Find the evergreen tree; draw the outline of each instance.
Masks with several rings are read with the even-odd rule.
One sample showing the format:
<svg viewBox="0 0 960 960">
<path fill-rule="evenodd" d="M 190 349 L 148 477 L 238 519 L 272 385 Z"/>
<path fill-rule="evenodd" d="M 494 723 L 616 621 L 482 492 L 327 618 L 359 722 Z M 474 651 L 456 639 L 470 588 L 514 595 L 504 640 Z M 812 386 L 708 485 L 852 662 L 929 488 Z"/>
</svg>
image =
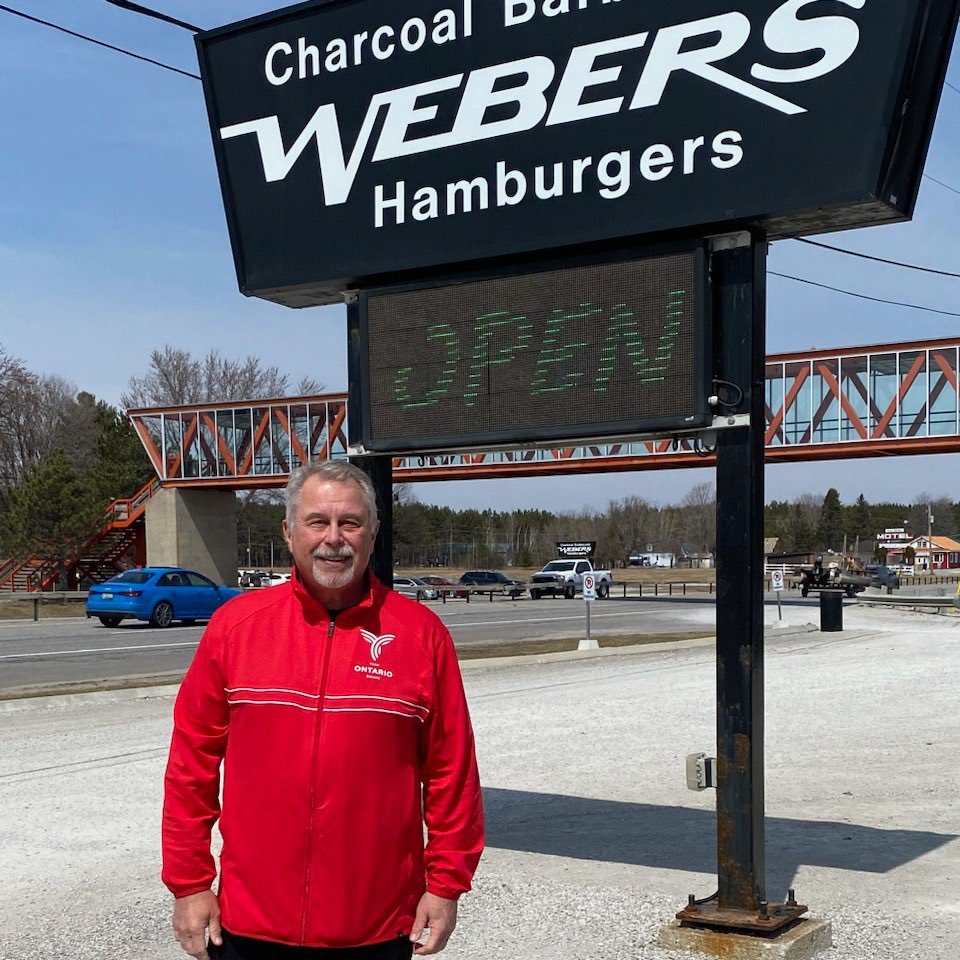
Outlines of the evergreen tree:
<svg viewBox="0 0 960 960">
<path fill-rule="evenodd" d="M 102 508 L 96 497 L 92 496 L 90 486 L 61 450 L 57 450 L 27 472 L 20 484 L 7 492 L 7 510 L 0 519 L 0 542 L 5 553 L 16 554 L 29 553 L 58 558 L 67 558 L 86 541 L 92 524 Z"/>
<path fill-rule="evenodd" d="M 853 508 L 850 528 L 850 532 L 853 538 L 859 537 L 862 542 L 872 538 L 878 531 L 874 530 L 873 525 L 870 505 L 861 492 Z"/>
<path fill-rule="evenodd" d="M 816 531 L 809 520 L 807 512 L 801 503 L 796 503 L 791 506 L 787 526 L 787 532 L 786 539 L 789 544 L 789 549 L 793 551 L 808 551 L 814 549 L 816 537 Z"/>
<path fill-rule="evenodd" d="M 818 545 L 823 549 L 837 548 L 842 537 L 842 525 L 843 513 L 838 491 L 834 488 L 830 488 L 824 498 L 817 533 Z"/>
<path fill-rule="evenodd" d="M 95 401 L 96 440 L 94 447 L 94 458 L 87 476 L 92 495 L 105 507 L 111 499 L 133 496 L 154 474 L 154 470 L 141 443 L 127 417 L 111 406 L 102 401 Z"/>
</svg>

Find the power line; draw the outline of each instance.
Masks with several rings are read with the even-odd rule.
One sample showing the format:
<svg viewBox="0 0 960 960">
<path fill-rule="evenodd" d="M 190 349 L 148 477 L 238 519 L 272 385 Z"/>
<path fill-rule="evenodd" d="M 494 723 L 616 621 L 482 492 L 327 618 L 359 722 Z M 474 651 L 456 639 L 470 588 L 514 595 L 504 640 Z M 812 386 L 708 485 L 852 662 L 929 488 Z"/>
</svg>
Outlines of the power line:
<svg viewBox="0 0 960 960">
<path fill-rule="evenodd" d="M 871 296 L 831 286 L 807 279 L 770 271 L 770 275 L 813 286 L 857 298 L 880 303 L 899 306 L 951 317 L 960 317 L 960 313 L 941 310 L 911 303 L 895 301 Z"/>
<path fill-rule="evenodd" d="M 923 177 L 960 196 L 960 190 L 949 185 L 941 181 L 926 174 L 923 174 Z"/>
<path fill-rule="evenodd" d="M 803 238 L 793 238 L 798 242 L 862 259 L 933 274 L 950 277 L 960 278 L 960 273 L 940 270 L 895 260 L 887 259 L 858 252 Z"/>
<path fill-rule="evenodd" d="M 193 25 L 177 19 L 158 11 L 143 6 L 130 0 L 106 0 L 107 3 L 169 24 L 174 25 L 195 33 L 202 32 L 202 28 L 197 27 Z"/>
<path fill-rule="evenodd" d="M 948 81 L 945 81 L 945 85 L 955 92 L 960 94 L 960 88 L 959 88 Z"/>
<path fill-rule="evenodd" d="M 162 62 L 68 29 L 57 24 L 35 17 L 16 9 L 0 4 L 0 11 L 6 12 L 24 19 L 50 28 L 73 37 L 105 48 L 190 78 L 199 80 L 200 76 Z"/>
</svg>

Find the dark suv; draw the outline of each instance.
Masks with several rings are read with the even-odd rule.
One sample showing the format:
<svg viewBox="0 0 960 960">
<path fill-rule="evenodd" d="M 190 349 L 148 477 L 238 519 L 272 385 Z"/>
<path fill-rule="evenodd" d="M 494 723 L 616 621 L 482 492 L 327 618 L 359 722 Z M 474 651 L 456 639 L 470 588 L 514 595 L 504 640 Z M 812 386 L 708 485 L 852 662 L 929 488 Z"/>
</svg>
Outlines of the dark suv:
<svg viewBox="0 0 960 960">
<path fill-rule="evenodd" d="M 500 588 L 500 592 L 505 596 L 514 597 L 519 597 L 525 592 L 526 586 L 523 582 L 509 578 L 500 571 L 468 571 L 459 578 L 461 583 L 471 586 L 493 588 Z"/>
</svg>

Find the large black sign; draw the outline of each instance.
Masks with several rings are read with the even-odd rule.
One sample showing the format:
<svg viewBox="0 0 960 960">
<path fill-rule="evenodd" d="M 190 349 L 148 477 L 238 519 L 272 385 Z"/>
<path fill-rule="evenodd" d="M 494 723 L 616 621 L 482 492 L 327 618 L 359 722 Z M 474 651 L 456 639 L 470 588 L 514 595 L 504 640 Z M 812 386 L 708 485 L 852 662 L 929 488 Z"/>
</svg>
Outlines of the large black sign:
<svg viewBox="0 0 960 960">
<path fill-rule="evenodd" d="M 618 437 L 696 429 L 712 422 L 706 403 L 710 373 L 710 316 L 707 307 L 706 251 L 702 246 L 633 260 L 570 263 L 504 275 L 467 277 L 451 282 L 363 291 L 351 336 L 351 382 L 359 407 L 351 413 L 351 443 L 370 452 L 441 450 L 589 438 Z"/>
<path fill-rule="evenodd" d="M 241 289 L 294 307 L 334 301 L 351 285 L 469 261 L 688 228 L 707 233 L 755 223 L 772 238 L 904 219 L 912 213 L 960 0 L 407 0 L 317 0 L 200 35 L 198 44 L 212 132 Z"/>
<path fill-rule="evenodd" d="M 596 550 L 597 542 L 593 541 L 590 542 L 556 542 L 558 556 L 565 558 L 582 559 L 593 559 Z"/>
</svg>

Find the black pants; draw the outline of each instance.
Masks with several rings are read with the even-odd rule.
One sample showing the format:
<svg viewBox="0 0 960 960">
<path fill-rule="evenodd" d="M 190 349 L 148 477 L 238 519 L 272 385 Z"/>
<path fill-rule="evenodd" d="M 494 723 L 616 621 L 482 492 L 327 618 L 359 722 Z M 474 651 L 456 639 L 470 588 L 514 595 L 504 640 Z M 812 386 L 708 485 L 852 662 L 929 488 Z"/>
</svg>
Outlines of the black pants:
<svg viewBox="0 0 960 960">
<path fill-rule="evenodd" d="M 401 936 L 392 940 L 368 946 L 342 949 L 297 947 L 233 935 L 223 929 L 223 943 L 220 947 L 210 944 L 208 950 L 211 960 L 411 960 L 413 945 L 407 936 Z"/>
</svg>

